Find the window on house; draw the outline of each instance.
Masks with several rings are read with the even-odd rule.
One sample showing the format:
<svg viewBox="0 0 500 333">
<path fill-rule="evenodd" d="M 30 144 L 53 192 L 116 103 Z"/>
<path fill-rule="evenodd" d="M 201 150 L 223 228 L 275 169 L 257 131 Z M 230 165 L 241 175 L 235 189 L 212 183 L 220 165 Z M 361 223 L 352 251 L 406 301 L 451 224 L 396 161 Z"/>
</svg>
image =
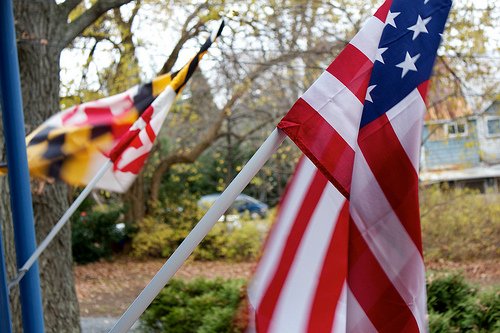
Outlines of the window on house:
<svg viewBox="0 0 500 333">
<path fill-rule="evenodd" d="M 500 135 L 500 118 L 493 118 L 487 120 L 487 132 L 488 136 L 496 136 Z"/>
<path fill-rule="evenodd" d="M 447 133 L 448 137 L 460 137 L 467 136 L 467 125 L 466 123 L 456 122 L 451 122 L 447 124 L 446 125 Z"/>
</svg>

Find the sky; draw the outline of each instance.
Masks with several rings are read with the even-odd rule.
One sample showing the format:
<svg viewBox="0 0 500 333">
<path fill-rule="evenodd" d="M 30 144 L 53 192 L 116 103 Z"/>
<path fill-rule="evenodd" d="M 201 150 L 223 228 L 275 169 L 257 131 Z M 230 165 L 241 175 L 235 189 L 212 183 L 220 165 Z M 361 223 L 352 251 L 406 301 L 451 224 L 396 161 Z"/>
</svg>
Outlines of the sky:
<svg viewBox="0 0 500 333">
<path fill-rule="evenodd" d="M 141 9 L 134 23 L 134 37 L 137 44 L 137 55 L 142 71 L 141 76 L 142 82 L 152 79 L 162 66 L 179 37 L 179 33 L 176 27 L 188 15 L 187 11 L 176 10 L 176 19 L 171 19 L 166 12 L 159 11 L 157 5 L 145 3 Z M 74 43 L 74 47 L 65 49 L 61 57 L 61 96 L 74 94 L 80 85 L 83 68 L 89 53 L 90 45 L 86 45 L 83 40 L 79 40 Z M 91 63 L 87 77 L 94 81 L 91 89 L 99 89 L 96 73 L 101 71 L 110 65 L 113 59 L 117 60 L 118 53 L 110 42 L 103 42 L 98 45 L 95 54 L 95 60 Z M 498 23 L 489 34 L 490 38 L 486 46 L 488 50 L 484 56 L 490 61 L 496 63 L 500 68 L 500 6 L 495 5 L 494 10 Z M 198 41 L 191 41 L 186 44 L 180 54 L 179 60 L 174 69 L 178 68 L 197 52 L 200 44 L 208 37 L 208 33 L 202 33 Z M 221 55 L 216 46 L 212 47 L 209 53 L 200 64 L 201 70 L 208 71 L 214 67 Z M 453 3 L 456 8 L 472 3 L 478 15 L 485 10 L 488 2 L 487 0 L 458 0 Z M 470 88 L 469 95 L 481 95 L 482 91 L 481 83 L 473 83 Z M 133 7 L 132 3 L 121 8 L 123 15 L 128 15 Z M 489 79 L 500 83 L 500 70 Z M 168 5 L 178 7 L 179 2 L 170 1 Z M 238 3 L 229 3 L 229 7 L 236 7 Z M 212 21 L 209 27 L 214 27 L 218 24 Z M 448 34 L 454 34 L 453 29 L 448 29 Z M 223 35 L 230 33 L 227 28 Z"/>
</svg>

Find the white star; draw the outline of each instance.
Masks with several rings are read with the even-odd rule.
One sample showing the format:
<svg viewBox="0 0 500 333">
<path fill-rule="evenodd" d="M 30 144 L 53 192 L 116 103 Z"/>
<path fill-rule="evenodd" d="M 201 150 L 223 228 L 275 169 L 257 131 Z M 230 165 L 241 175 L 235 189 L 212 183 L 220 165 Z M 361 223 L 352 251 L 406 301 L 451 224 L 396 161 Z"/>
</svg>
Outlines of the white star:
<svg viewBox="0 0 500 333">
<path fill-rule="evenodd" d="M 408 71 L 417 71 L 417 69 L 415 65 L 415 62 L 419 59 L 420 55 L 421 54 L 418 54 L 412 57 L 410 55 L 407 51 L 406 56 L 404 61 L 396 65 L 396 67 L 402 68 L 402 73 L 401 78 L 402 78 L 406 75 Z"/>
<path fill-rule="evenodd" d="M 382 56 L 382 54 L 389 48 L 379 48 L 378 47 L 376 56 L 375 61 L 379 61 L 384 64 L 385 64 L 384 60 Z"/>
<path fill-rule="evenodd" d="M 424 0 L 424 4 L 427 4 L 429 0 Z"/>
<path fill-rule="evenodd" d="M 391 13 L 393 12 L 389 11 L 385 22 L 386 26 L 388 24 L 394 27 L 395 28 L 397 28 L 394 20 L 400 13 L 401 12 L 397 12 Z"/>
<path fill-rule="evenodd" d="M 372 90 L 376 87 L 376 85 L 372 85 L 367 88 L 367 91 L 366 95 L 365 100 L 373 103 L 373 102 L 372 98 L 370 94 Z"/>
<path fill-rule="evenodd" d="M 428 33 L 428 31 L 426 27 L 426 24 L 428 24 L 432 17 L 429 17 L 422 20 L 422 19 L 419 14 L 417 21 L 415 25 L 409 27 L 408 30 L 410 30 L 414 32 L 413 35 L 412 40 L 415 40 L 420 33 Z"/>
</svg>

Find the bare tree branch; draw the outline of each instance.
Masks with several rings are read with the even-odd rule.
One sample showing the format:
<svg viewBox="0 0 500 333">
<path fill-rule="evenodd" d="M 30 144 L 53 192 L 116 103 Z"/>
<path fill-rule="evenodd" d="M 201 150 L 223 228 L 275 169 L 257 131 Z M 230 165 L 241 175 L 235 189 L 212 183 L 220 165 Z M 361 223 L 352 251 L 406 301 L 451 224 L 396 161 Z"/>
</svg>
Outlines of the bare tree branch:
<svg viewBox="0 0 500 333">
<path fill-rule="evenodd" d="M 130 17 L 128 21 L 130 25 L 133 22 L 140 8 L 142 3 L 141 0 L 137 0 L 136 3 L 135 7 L 133 9 Z"/>
<path fill-rule="evenodd" d="M 83 67 L 83 71 L 78 91 L 84 90 L 82 88 L 82 86 L 86 79 L 87 73 L 88 75 L 89 64 L 92 62 L 95 51 L 97 47 L 99 41 L 97 40 L 96 40 L 91 49 L 87 58 L 85 66 Z M 81 102 L 81 97 L 80 99 L 80 104 Z"/>
<path fill-rule="evenodd" d="M 110 37 L 104 34 L 102 34 L 91 32 L 86 32 L 82 34 L 82 37 L 87 37 L 85 38 L 93 39 L 97 42 L 107 41 L 113 45 L 113 48 L 118 49 L 116 50 L 120 51 L 120 45 L 112 40 Z"/>
<path fill-rule="evenodd" d="M 66 0 L 66 1 L 58 5 L 58 7 L 62 10 L 66 17 L 67 16 L 68 16 L 70 12 L 78 6 L 78 4 L 80 4 L 82 0 Z"/>
<path fill-rule="evenodd" d="M 460 85 L 460 93 L 462 93 L 463 95 L 462 87 L 467 88 L 467 85 L 458 75 L 451 67 L 442 55 L 438 55 L 438 60 L 444 65 L 446 69 Z"/>
<path fill-rule="evenodd" d="M 151 183 L 150 201 L 154 202 L 158 200 L 161 181 L 162 176 L 175 164 L 184 163 L 192 163 L 208 148 L 220 137 L 220 130 L 225 119 L 231 115 L 231 111 L 237 101 L 247 93 L 252 83 L 261 75 L 267 71 L 264 70 L 272 66 L 280 63 L 289 61 L 301 55 L 300 51 L 283 54 L 263 64 L 256 66 L 253 71 L 249 72 L 241 84 L 236 86 L 231 97 L 222 108 L 219 112 L 214 121 L 196 145 L 190 148 L 181 148 L 167 155 L 156 168 L 152 176 Z"/>
<path fill-rule="evenodd" d="M 132 11 L 128 20 L 129 21 L 124 20 L 119 9 L 119 7 L 115 7 L 113 10 L 116 21 L 117 20 L 118 24 L 124 26 L 128 26 L 130 33 L 131 31 L 131 26 L 138 12 L 141 7 L 142 1 L 140 0 L 136 0 L 136 3 Z"/>
<path fill-rule="evenodd" d="M 62 36 L 61 41 L 60 47 L 63 48 L 71 42 L 75 38 L 82 33 L 84 29 L 91 25 L 94 22 L 103 14 L 109 10 L 118 7 L 127 3 L 131 2 L 133 0 L 100 0 L 76 19 L 68 24 L 64 29 L 64 32 Z"/>
<path fill-rule="evenodd" d="M 194 20 L 203 9 L 207 8 L 207 3 L 202 3 L 191 13 L 185 21 L 182 27 L 181 32 L 181 36 L 174 48 L 169 57 L 158 74 L 163 74 L 167 73 L 171 70 L 178 58 L 179 53 L 182 47 L 185 43 L 187 41 L 198 34 L 200 30 L 205 24 L 202 20 L 198 21 L 194 26 L 188 29 L 188 25 Z"/>
<path fill-rule="evenodd" d="M 210 147 L 219 136 L 219 131 L 222 126 L 223 122 L 226 117 L 225 111 L 221 111 L 218 115 L 216 120 L 206 132 L 199 142 L 193 147 L 188 150 L 178 150 L 168 155 L 163 159 L 155 170 L 152 176 L 150 198 L 151 202 L 154 202 L 158 200 L 161 180 L 162 176 L 175 164 L 184 163 L 192 163 L 209 147 Z"/>
</svg>

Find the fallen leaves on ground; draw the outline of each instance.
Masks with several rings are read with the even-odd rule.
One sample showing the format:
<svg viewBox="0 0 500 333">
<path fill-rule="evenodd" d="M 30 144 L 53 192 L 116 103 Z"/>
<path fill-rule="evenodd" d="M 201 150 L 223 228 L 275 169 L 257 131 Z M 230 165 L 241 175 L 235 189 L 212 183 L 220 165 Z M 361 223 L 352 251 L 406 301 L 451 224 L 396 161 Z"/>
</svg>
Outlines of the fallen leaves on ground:
<svg viewBox="0 0 500 333">
<path fill-rule="evenodd" d="M 79 266 L 75 266 L 74 271 L 81 315 L 85 317 L 94 316 L 120 316 L 148 283 L 166 261 L 162 259 L 155 259 L 141 260 L 126 258 L 120 258 L 112 261 L 105 261 Z M 500 284 L 500 260 L 494 259 L 463 263 L 458 263 L 447 261 L 440 261 L 427 263 L 427 269 L 437 272 L 460 272 L 471 282 L 485 287 Z M 218 277 L 227 279 L 232 278 L 242 278 L 249 279 L 255 267 L 256 263 L 207 262 L 187 261 L 176 274 L 174 278 L 189 279 L 200 277 L 211 279 Z"/>
<path fill-rule="evenodd" d="M 143 261 L 127 258 L 121 258 L 110 262 L 104 261 L 74 267 L 77 295 L 79 300 L 81 316 L 118 316 L 122 314 L 157 272 L 166 261 L 162 259 L 150 259 Z M 173 278 L 188 279 L 199 277 L 211 279 L 218 277 L 226 279 L 233 278 L 249 279 L 256 263 L 201 262 L 189 261 L 183 265 Z"/>
<path fill-rule="evenodd" d="M 478 285 L 482 287 L 486 287 L 500 284 L 500 259 L 491 259 L 489 260 L 480 260 L 469 262 L 455 262 L 443 260 L 427 263 L 426 264 L 426 269 L 440 273 L 441 272 L 457 272 L 464 275 L 467 280 L 471 283 Z"/>
</svg>

